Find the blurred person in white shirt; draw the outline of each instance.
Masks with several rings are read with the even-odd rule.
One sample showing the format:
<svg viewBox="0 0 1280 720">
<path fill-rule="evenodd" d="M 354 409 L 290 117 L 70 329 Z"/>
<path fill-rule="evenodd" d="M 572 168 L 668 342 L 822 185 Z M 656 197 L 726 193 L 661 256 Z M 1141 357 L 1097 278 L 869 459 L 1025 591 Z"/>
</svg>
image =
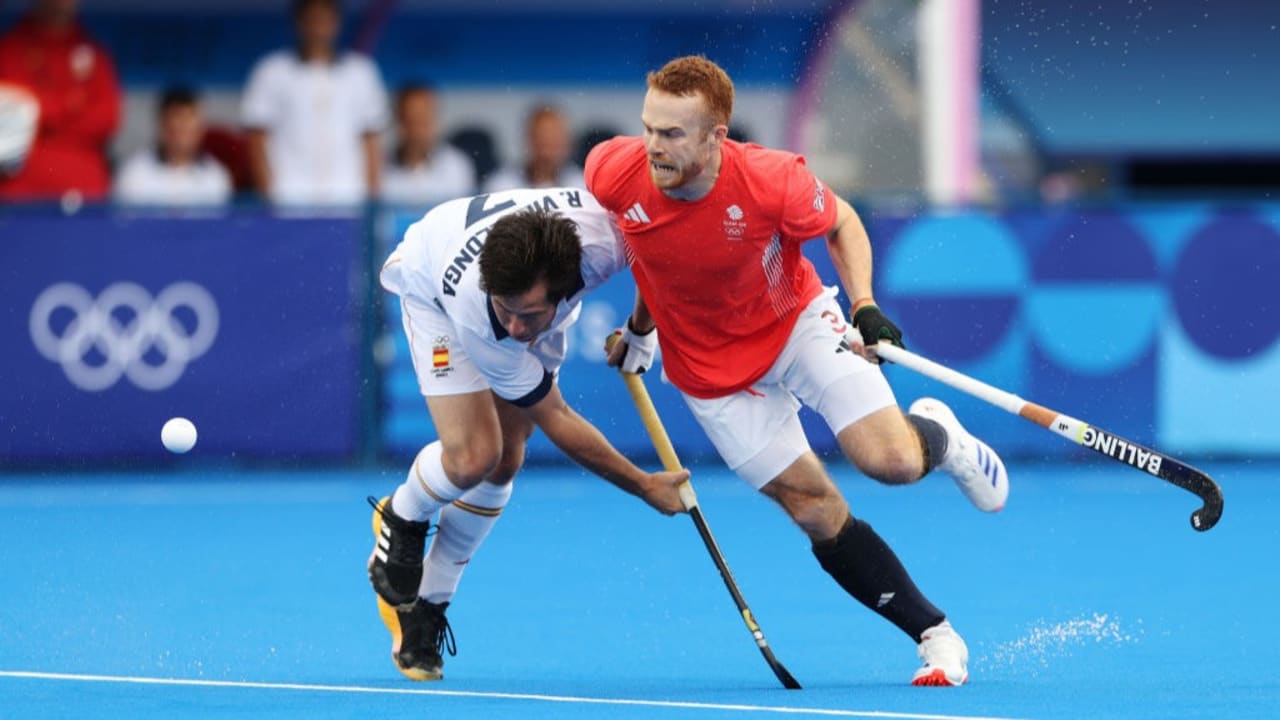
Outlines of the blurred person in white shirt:
<svg viewBox="0 0 1280 720">
<path fill-rule="evenodd" d="M 203 152 L 201 146 L 205 131 L 205 123 L 198 97 L 190 88 L 172 86 L 161 94 L 157 111 L 158 136 L 156 145 L 136 152 L 123 163 L 116 175 L 114 192 L 116 201 L 137 205 L 192 206 L 215 206 L 227 203 L 232 196 L 232 184 L 228 171 L 217 161 Z"/>
<path fill-rule="evenodd" d="M 504 166 L 486 180 L 483 188 L 485 192 L 491 192 L 522 187 L 538 188 L 553 187 L 586 187 L 582 170 L 570 161 L 573 145 L 569 123 L 561 110 L 551 104 L 540 104 L 530 112 L 526 126 L 526 157 L 522 164 Z"/>
<path fill-rule="evenodd" d="M 387 202 L 410 205 L 428 204 L 473 194 L 475 190 L 476 169 L 472 160 L 462 151 L 440 140 L 439 125 L 439 94 L 430 85 L 414 83 L 402 87 L 396 96 L 395 115 L 397 130 L 397 144 L 384 170 L 381 186 L 381 198 Z"/>
<path fill-rule="evenodd" d="M 295 0 L 292 10 L 298 45 L 292 49 L 275 51 L 259 61 L 253 69 L 242 102 L 242 121 L 246 130 L 257 189 L 278 204 L 298 206 L 355 205 L 377 194 L 381 162 L 380 135 L 387 123 L 387 99 L 381 76 L 372 60 L 354 52 L 337 50 L 336 44 L 342 19 L 337 0 Z"/>
</svg>

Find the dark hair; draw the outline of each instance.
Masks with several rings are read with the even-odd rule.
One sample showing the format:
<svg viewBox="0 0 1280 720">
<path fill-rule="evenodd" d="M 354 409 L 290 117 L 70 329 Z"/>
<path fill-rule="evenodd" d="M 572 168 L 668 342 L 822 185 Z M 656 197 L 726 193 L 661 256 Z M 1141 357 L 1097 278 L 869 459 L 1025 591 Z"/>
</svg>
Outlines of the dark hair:
<svg viewBox="0 0 1280 720">
<path fill-rule="evenodd" d="M 174 107 L 182 106 L 187 107 L 198 105 L 199 100 L 198 96 L 194 90 L 184 85 L 174 85 L 166 88 L 162 91 L 158 104 L 158 112 L 162 114 Z"/>
<path fill-rule="evenodd" d="M 438 90 L 434 85 L 428 82 L 414 80 L 404 83 L 397 89 L 394 100 L 394 109 L 397 114 L 401 111 L 405 102 L 410 96 L 418 94 L 433 95 L 438 95 Z"/>
<path fill-rule="evenodd" d="M 533 105 L 526 116 L 526 128 L 531 128 L 545 117 L 551 117 L 564 119 L 564 112 L 556 105 L 550 102 L 543 101 Z"/>
<path fill-rule="evenodd" d="M 326 6 L 341 14 L 341 8 L 339 0 L 294 0 L 292 4 L 291 12 L 292 17 L 296 18 L 309 8 L 314 5 Z"/>
<path fill-rule="evenodd" d="M 527 292 L 540 280 L 546 280 L 548 302 L 555 303 L 566 298 L 581 285 L 581 266 L 582 250 L 577 224 L 566 216 L 539 206 L 535 206 L 505 216 L 492 225 L 479 259 L 481 288 L 493 296 L 515 296 Z"/>
</svg>

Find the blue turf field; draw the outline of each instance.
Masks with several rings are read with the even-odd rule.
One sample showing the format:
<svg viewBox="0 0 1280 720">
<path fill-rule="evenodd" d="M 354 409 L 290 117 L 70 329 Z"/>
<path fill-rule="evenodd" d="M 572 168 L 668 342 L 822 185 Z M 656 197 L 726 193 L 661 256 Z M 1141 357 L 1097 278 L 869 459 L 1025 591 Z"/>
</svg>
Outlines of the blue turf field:
<svg viewBox="0 0 1280 720">
<path fill-rule="evenodd" d="M 779 656 L 807 689 L 782 691 L 749 638 L 689 519 L 663 517 L 573 467 L 525 471 L 503 520 L 470 568 L 450 614 L 460 648 L 441 683 L 413 684 L 394 671 L 363 568 L 372 543 L 365 495 L 389 492 L 401 473 L 197 471 L 141 475 L 0 476 L 0 718 L 184 718 L 471 717 L 570 718 L 879 717 L 912 718 L 1275 718 L 1280 689 L 1273 667 L 1280 636 L 1272 605 L 1279 594 L 1276 464 L 1207 466 L 1223 486 L 1227 506 L 1221 525 L 1204 535 L 1191 530 L 1187 517 L 1198 501 L 1185 492 L 1114 464 L 1042 467 L 1014 462 L 1010 505 L 996 517 L 979 514 L 940 476 L 908 488 L 882 488 L 842 467 L 836 473 L 856 511 L 891 542 L 926 593 L 949 614 L 970 645 L 972 681 L 959 690 L 908 687 L 916 662 L 913 643 L 842 593 L 814 563 L 803 538 L 770 503 L 716 469 L 694 473 L 704 511 L 752 608 Z"/>
</svg>

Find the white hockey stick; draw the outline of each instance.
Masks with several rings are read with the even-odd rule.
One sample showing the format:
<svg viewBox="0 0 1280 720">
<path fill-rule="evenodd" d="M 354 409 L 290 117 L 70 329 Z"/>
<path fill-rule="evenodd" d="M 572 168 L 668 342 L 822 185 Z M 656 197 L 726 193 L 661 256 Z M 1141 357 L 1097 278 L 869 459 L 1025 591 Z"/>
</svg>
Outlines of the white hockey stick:
<svg viewBox="0 0 1280 720">
<path fill-rule="evenodd" d="M 875 349 L 879 357 L 917 372 L 1028 420 L 1082 446 L 1087 447 L 1109 458 L 1140 470 L 1196 494 L 1204 504 L 1191 515 L 1192 527 L 1199 531 L 1207 531 L 1219 521 L 1223 507 L 1223 496 L 1220 488 L 1207 474 L 1168 455 L 1148 448 L 1069 416 L 1031 402 L 891 344 L 882 340 Z"/>
</svg>

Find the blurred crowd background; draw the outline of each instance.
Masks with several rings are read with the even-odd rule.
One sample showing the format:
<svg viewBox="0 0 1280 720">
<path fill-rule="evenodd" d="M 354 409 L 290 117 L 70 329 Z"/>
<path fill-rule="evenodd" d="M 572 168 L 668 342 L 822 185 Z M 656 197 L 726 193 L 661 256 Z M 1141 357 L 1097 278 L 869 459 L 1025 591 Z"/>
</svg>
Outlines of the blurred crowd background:
<svg viewBox="0 0 1280 720">
<path fill-rule="evenodd" d="M 878 294 L 899 317 L 916 349 L 1120 432 L 1214 456 L 1280 455 L 1280 423 L 1263 400 L 1280 377 L 1280 317 L 1271 278 L 1280 268 L 1280 99 L 1272 75 L 1280 63 L 1280 12 L 1272 2 L 1193 0 L 1046 3 L 1027 0 L 530 0 L 186 0 L 0 0 L 0 335 L 11 350 L 0 364 L 0 454 L 13 463 L 158 458 L 153 432 L 168 414 L 204 415 L 202 449 L 235 457 L 376 458 L 413 451 L 431 434 L 399 340 L 397 310 L 382 305 L 373 272 L 407 225 L 442 199 L 513 186 L 582 185 L 581 163 L 595 141 L 638 131 L 645 73 L 682 54 L 705 54 L 731 73 L 738 92 L 731 137 L 804 153 L 816 173 L 861 209 L 876 245 Z M 565 372 L 586 414 L 617 396 L 595 342 L 624 314 L 631 288 L 619 284 L 584 311 L 582 351 Z M 1000 424 L 1015 455 L 1048 453 L 1034 434 Z M 894 378 L 902 400 L 929 388 L 906 376 Z M 637 424 L 617 420 L 637 452 L 646 450 Z M 815 242 L 819 271 L 831 272 Z"/>
<path fill-rule="evenodd" d="M 644 74 L 677 54 L 705 53 L 730 70 L 740 93 L 734 136 L 806 153 L 840 191 L 857 198 L 922 192 L 922 48 L 933 41 L 922 29 L 920 0 L 808 0 L 591 3 L 569 0 L 520 3 L 405 0 L 162 2 L 155 0 L 10 0 L 0 5 L 0 82 L 32 92 L 41 109 L 32 161 L 0 183 L 5 202 L 51 199 L 76 189 L 87 199 L 157 204 L 202 204 L 256 198 L 296 204 L 340 204 L 378 198 L 419 203 L 504 185 L 576 183 L 584 154 L 600 137 L 636 132 Z M 1280 179 L 1280 100 L 1268 76 L 1280 61 L 1278 12 L 1266 2 L 1190 0 L 1090 4 L 955 0 L 978 14 L 973 23 L 981 185 L 967 200 L 985 202 L 1112 200 L 1172 191 L 1226 191 L 1268 195 Z"/>
</svg>

